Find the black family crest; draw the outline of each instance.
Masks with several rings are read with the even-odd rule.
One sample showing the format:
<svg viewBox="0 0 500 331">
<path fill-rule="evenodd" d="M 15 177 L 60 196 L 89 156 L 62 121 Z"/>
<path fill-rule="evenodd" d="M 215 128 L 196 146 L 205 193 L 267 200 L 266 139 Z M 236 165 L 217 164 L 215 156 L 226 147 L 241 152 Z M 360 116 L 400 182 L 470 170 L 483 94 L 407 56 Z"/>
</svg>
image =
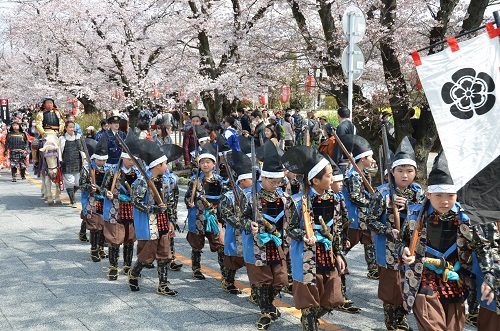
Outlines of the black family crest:
<svg viewBox="0 0 500 331">
<path fill-rule="evenodd" d="M 450 111 L 452 115 L 460 119 L 470 119 L 474 115 L 474 111 L 477 115 L 483 115 L 492 109 L 495 103 L 496 99 L 494 92 L 495 88 L 495 84 L 491 76 L 483 72 L 478 73 L 472 68 L 464 68 L 455 72 L 452 76 L 452 82 L 448 82 L 443 85 L 441 92 L 441 96 L 444 102 L 451 105 Z"/>
</svg>

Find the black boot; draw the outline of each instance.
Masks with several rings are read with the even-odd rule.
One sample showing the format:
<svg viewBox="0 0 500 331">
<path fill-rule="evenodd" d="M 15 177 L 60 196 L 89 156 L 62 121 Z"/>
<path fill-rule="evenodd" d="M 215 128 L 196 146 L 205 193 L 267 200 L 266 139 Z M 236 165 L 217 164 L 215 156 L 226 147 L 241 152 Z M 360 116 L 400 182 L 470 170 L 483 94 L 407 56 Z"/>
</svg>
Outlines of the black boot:
<svg viewBox="0 0 500 331">
<path fill-rule="evenodd" d="M 316 313 L 315 311 L 316 317 L 317 322 L 318 320 L 319 319 L 325 315 L 332 312 L 334 308 L 328 307 L 321 306 L 321 307 L 316 308 Z"/>
<path fill-rule="evenodd" d="M 241 294 L 241 290 L 237 287 L 234 285 L 236 270 L 229 269 L 225 267 L 224 266 L 224 271 L 222 279 L 222 286 L 224 291 L 228 293 L 238 295 L 236 294 Z"/>
<path fill-rule="evenodd" d="M 269 289 L 270 285 L 256 285 L 255 288 L 256 299 L 259 307 L 261 311 L 261 315 L 259 319 L 256 324 L 258 330 L 267 330 L 272 322 L 272 317 L 269 312 L 270 308 Z"/>
<path fill-rule="evenodd" d="M 195 279 L 200 280 L 204 280 L 205 278 L 201 271 L 201 250 L 192 249 L 192 275 Z"/>
<path fill-rule="evenodd" d="M 271 316 L 273 321 L 277 320 L 280 316 L 281 318 L 281 313 L 276 306 L 273 305 L 274 298 L 278 295 L 279 291 L 279 290 L 274 288 L 273 286 L 269 286 L 268 288 L 269 306 L 269 312 Z"/>
<path fill-rule="evenodd" d="M 97 262 L 101 261 L 98 248 L 98 243 L 100 235 L 99 231 L 94 230 L 90 230 L 90 243 L 91 247 L 90 254 L 91 259 L 93 262 Z"/>
<path fill-rule="evenodd" d="M 470 291 L 467 299 L 468 307 L 468 312 L 466 315 L 466 319 L 465 323 L 469 325 L 477 328 L 477 322 L 478 316 L 479 306 L 477 298 L 477 288 L 475 285 Z M 475 282 L 475 278 L 473 278 L 473 285 Z"/>
<path fill-rule="evenodd" d="M 11 169 L 12 178 L 12 182 L 17 182 L 17 168 L 13 167 Z"/>
<path fill-rule="evenodd" d="M 109 258 L 110 266 L 107 274 L 108 280 L 112 281 L 117 280 L 118 276 L 118 267 L 119 251 L 120 245 L 110 244 L 108 248 L 109 252 Z"/>
<path fill-rule="evenodd" d="M 178 271 L 182 268 L 183 264 L 177 261 L 175 255 L 175 249 L 174 242 L 174 238 L 171 238 L 170 245 L 171 250 L 172 254 L 172 259 L 169 263 L 169 266 L 170 270 L 174 271 Z"/>
<path fill-rule="evenodd" d="M 256 296 L 256 285 L 251 284 L 251 292 L 249 297 L 248 300 L 252 303 L 256 305 L 258 305 L 257 299 Z"/>
<path fill-rule="evenodd" d="M 224 248 L 222 248 L 217 251 L 217 253 L 218 263 L 221 271 L 221 273 L 224 268 Z"/>
<path fill-rule="evenodd" d="M 128 274 L 128 284 L 131 291 L 138 291 L 140 290 L 138 282 L 141 274 L 141 272 L 145 265 L 139 261 L 136 261 L 136 262 L 133 267 Z"/>
<path fill-rule="evenodd" d="M 79 240 L 82 242 L 88 242 L 89 240 L 87 239 L 86 232 L 86 221 L 84 220 L 82 220 L 81 224 L 81 228 L 79 232 Z"/>
<path fill-rule="evenodd" d="M 76 208 L 74 194 L 74 189 L 72 188 L 67 188 L 67 191 L 70 202 L 70 206 L 74 208 Z"/>
<path fill-rule="evenodd" d="M 387 330 L 399 330 L 398 316 L 397 305 L 387 304 L 383 304 L 385 323 Z"/>
<path fill-rule="evenodd" d="M 22 168 L 20 169 L 21 179 L 25 180 L 27 178 L 25 177 L 26 169 L 24 168 Z"/>
<path fill-rule="evenodd" d="M 178 292 L 169 288 L 168 285 L 168 267 L 169 261 L 165 260 L 161 261 L 158 261 L 158 267 L 157 269 L 159 281 L 159 285 L 157 289 L 157 293 L 168 296 L 176 296 Z"/>
<path fill-rule="evenodd" d="M 378 280 L 379 279 L 378 266 L 376 262 L 376 257 L 375 246 L 372 244 L 366 244 L 365 246 L 364 244 L 365 260 L 366 261 L 368 268 L 368 272 L 367 277 L 370 279 Z"/>
<path fill-rule="evenodd" d="M 396 306 L 396 307 L 398 322 L 398 329 L 404 331 L 413 331 L 408 322 L 406 317 L 407 313 L 403 306 L 401 305 Z"/>
<path fill-rule="evenodd" d="M 133 243 L 131 244 L 124 244 L 123 247 L 123 256 L 124 262 L 123 269 L 123 273 L 127 275 L 131 268 L 133 255 L 134 244 Z"/>
<path fill-rule="evenodd" d="M 104 249 L 105 243 L 105 238 L 102 230 L 100 231 L 99 232 L 99 236 L 98 249 L 100 258 L 103 259 L 107 258 L 108 256 L 105 251 Z"/>
<path fill-rule="evenodd" d="M 316 315 L 317 308 L 314 307 L 310 308 L 301 309 L 301 321 L 302 331 L 316 331 L 318 330 L 317 326 L 317 322 Z"/>
</svg>

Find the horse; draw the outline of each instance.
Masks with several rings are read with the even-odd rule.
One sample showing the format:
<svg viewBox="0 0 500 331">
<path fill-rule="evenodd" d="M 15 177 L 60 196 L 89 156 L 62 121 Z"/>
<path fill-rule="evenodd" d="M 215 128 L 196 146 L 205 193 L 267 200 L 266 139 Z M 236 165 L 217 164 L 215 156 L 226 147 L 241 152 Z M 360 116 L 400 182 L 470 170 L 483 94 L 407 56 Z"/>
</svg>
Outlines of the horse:
<svg viewBox="0 0 500 331">
<path fill-rule="evenodd" d="M 62 204 L 60 197 L 61 190 L 65 189 L 59 159 L 60 149 L 60 144 L 57 135 L 53 134 L 48 134 L 46 138 L 40 142 L 40 146 L 39 150 L 40 154 L 39 157 L 38 174 L 42 181 L 41 193 L 41 197 L 46 200 L 48 205 Z M 55 183 L 55 200 L 52 194 L 52 183 Z"/>
</svg>

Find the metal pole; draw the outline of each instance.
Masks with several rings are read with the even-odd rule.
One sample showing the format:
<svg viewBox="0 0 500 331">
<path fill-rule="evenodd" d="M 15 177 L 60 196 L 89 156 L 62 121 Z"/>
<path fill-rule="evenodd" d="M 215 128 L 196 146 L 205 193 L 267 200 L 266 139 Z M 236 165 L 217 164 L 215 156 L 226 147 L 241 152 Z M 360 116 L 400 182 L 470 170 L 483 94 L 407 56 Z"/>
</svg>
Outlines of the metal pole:
<svg viewBox="0 0 500 331">
<path fill-rule="evenodd" d="M 494 11 L 493 14 L 494 19 L 496 27 L 499 28 L 500 26 L 500 15 L 499 11 Z"/>
<path fill-rule="evenodd" d="M 354 43 L 352 38 L 353 34 L 354 26 L 354 20 L 352 16 L 356 14 L 354 12 L 350 12 L 348 15 L 349 19 L 349 25 L 348 23 L 349 29 L 349 46 L 348 59 L 349 63 L 348 70 L 348 108 L 350 112 L 350 119 L 352 122 L 352 112 L 353 78 L 353 61 Z"/>
</svg>

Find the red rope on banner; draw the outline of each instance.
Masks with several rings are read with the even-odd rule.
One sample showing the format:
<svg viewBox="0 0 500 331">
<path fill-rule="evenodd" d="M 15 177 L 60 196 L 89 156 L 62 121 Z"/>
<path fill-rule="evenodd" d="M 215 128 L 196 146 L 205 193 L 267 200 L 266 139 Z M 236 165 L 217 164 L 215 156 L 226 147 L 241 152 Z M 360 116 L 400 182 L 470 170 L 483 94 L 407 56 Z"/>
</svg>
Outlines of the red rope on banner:
<svg viewBox="0 0 500 331">
<path fill-rule="evenodd" d="M 457 41 L 455 37 L 451 37 L 447 39 L 447 43 L 448 43 L 453 53 L 459 50 L 460 48 Z"/>
<path fill-rule="evenodd" d="M 494 28 L 493 23 L 490 22 L 485 25 L 486 27 L 486 29 L 490 38 L 491 39 L 496 38 L 494 37 L 500 36 L 500 28 Z"/>
<path fill-rule="evenodd" d="M 415 66 L 420 66 L 422 64 L 420 56 L 418 53 L 418 51 L 414 51 L 411 53 Z"/>
</svg>

